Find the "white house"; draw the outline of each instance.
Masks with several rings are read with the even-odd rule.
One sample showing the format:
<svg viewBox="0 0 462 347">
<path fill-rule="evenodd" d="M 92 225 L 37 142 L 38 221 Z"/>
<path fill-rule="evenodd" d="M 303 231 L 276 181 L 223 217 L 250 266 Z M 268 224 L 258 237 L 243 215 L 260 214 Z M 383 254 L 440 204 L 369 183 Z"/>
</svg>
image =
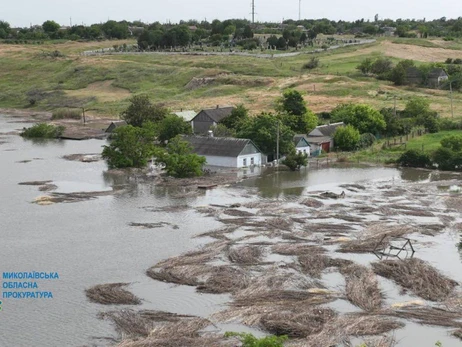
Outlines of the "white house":
<svg viewBox="0 0 462 347">
<path fill-rule="evenodd" d="M 311 147 L 309 143 L 308 142 L 306 135 L 302 134 L 298 134 L 294 136 L 294 143 L 297 153 L 303 153 L 307 155 L 308 156 L 310 156 L 311 152 Z"/>
<path fill-rule="evenodd" d="M 261 152 L 253 142 L 248 139 L 230 138 L 206 136 L 184 136 L 183 138 L 191 145 L 194 153 L 205 157 L 207 161 L 207 165 L 213 166 L 241 168 L 245 167 L 260 166 L 262 165 L 262 156 Z"/>
</svg>

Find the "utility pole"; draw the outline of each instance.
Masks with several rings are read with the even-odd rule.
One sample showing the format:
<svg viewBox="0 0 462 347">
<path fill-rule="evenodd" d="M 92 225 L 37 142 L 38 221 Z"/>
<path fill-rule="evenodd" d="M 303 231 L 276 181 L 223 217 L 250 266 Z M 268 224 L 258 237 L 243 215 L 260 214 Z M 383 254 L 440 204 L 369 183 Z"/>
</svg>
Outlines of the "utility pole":
<svg viewBox="0 0 462 347">
<path fill-rule="evenodd" d="M 450 86 L 450 94 L 451 108 L 451 112 L 452 118 L 454 118 L 453 103 L 452 87 L 452 81 L 449 82 Z"/>
<path fill-rule="evenodd" d="M 279 165 L 279 135 L 280 137 L 279 130 L 279 119 L 277 122 L 277 148 L 276 150 L 277 154 L 276 152 L 277 168 Z"/>
<path fill-rule="evenodd" d="M 252 24 L 256 23 L 255 22 L 255 0 L 252 0 Z"/>
<path fill-rule="evenodd" d="M 396 95 L 394 95 L 394 115 L 396 118 L 397 113 L 396 115 Z"/>
</svg>

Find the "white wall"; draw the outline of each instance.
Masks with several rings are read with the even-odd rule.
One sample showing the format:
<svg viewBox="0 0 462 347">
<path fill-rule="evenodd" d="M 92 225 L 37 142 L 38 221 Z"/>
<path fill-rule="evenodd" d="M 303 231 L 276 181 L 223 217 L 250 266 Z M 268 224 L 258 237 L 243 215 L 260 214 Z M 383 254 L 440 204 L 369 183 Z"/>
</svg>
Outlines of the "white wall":
<svg viewBox="0 0 462 347">
<path fill-rule="evenodd" d="M 253 165 L 257 166 L 261 166 L 262 164 L 262 157 L 261 153 L 256 153 L 252 154 L 242 155 L 237 158 L 237 167 L 240 168 L 245 167 L 249 167 L 252 165 L 251 162 L 251 158 L 254 158 L 254 163 Z M 246 160 L 246 165 L 243 164 L 245 158 Z"/>
<path fill-rule="evenodd" d="M 310 155 L 310 146 L 305 146 L 307 147 L 297 147 L 296 150 L 297 152 L 306 153 L 309 157 Z"/>
<path fill-rule="evenodd" d="M 236 158 L 230 157 L 210 156 L 205 156 L 207 162 L 206 165 L 216 166 L 223 167 L 232 167 L 236 168 L 237 166 L 237 162 Z"/>
</svg>

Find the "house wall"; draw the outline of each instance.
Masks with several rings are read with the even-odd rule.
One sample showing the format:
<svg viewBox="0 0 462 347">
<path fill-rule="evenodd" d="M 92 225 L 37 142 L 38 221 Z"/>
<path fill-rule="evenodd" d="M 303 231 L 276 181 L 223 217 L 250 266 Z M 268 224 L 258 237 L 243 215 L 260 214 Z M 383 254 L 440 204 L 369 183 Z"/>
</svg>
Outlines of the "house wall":
<svg viewBox="0 0 462 347">
<path fill-rule="evenodd" d="M 297 152 L 306 153 L 309 157 L 310 155 L 310 147 L 308 146 L 304 146 L 306 147 L 297 147 L 296 150 Z"/>
<path fill-rule="evenodd" d="M 261 153 L 252 153 L 254 154 L 249 154 L 239 155 L 237 158 L 237 167 L 240 168 L 245 167 L 249 167 L 253 164 L 251 164 L 251 159 L 254 158 L 254 163 L 253 165 L 257 166 L 261 166 L 262 164 L 262 157 Z M 246 165 L 244 165 L 244 159 L 246 159 Z"/>
<path fill-rule="evenodd" d="M 214 121 L 208 117 L 205 113 L 201 112 L 191 121 L 193 132 L 196 134 L 207 134 L 211 126 L 215 125 Z"/>
<path fill-rule="evenodd" d="M 237 158 L 230 157 L 212 156 L 205 156 L 207 162 L 206 165 L 216 166 L 223 167 L 237 167 Z"/>
</svg>

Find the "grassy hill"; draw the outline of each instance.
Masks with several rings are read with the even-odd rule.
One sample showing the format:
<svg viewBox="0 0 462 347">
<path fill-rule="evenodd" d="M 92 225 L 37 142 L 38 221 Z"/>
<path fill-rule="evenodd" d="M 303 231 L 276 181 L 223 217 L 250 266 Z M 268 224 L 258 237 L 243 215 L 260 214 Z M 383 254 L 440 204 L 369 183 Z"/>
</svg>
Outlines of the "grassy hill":
<svg viewBox="0 0 462 347">
<path fill-rule="evenodd" d="M 114 116 L 127 106 L 131 94 L 147 93 L 154 102 L 162 103 L 174 110 L 185 109 L 199 109 L 216 105 L 243 103 L 254 112 L 268 111 L 273 109 L 274 102 L 284 88 L 293 87 L 303 92 L 310 108 L 315 112 L 328 111 L 343 102 L 364 102 L 378 108 L 392 107 L 396 96 L 398 107 L 402 108 L 410 96 L 422 96 L 431 98 L 432 108 L 444 116 L 450 116 L 449 95 L 448 91 L 394 86 L 389 82 L 361 76 L 355 68 L 360 61 L 367 57 L 387 56 L 396 62 L 400 59 L 412 59 L 423 62 L 440 61 L 460 56 L 461 43 L 433 40 L 392 38 L 379 40 L 374 44 L 343 48 L 318 54 L 321 66 L 313 71 L 302 70 L 303 64 L 307 62 L 311 55 L 303 54 L 293 57 L 267 59 L 237 56 L 192 56 L 145 54 L 90 56 L 79 55 L 82 51 L 111 47 L 116 44 L 133 43 L 129 41 L 51 43 L 42 45 L 0 45 L 0 107 L 50 109 L 68 105 L 83 106 L 100 115 Z M 454 109 L 457 116 L 462 116 L 462 94 L 454 93 Z M 53 57 L 53 51 L 59 51 L 63 57 Z M 30 101 L 37 101 L 32 106 Z"/>
</svg>

